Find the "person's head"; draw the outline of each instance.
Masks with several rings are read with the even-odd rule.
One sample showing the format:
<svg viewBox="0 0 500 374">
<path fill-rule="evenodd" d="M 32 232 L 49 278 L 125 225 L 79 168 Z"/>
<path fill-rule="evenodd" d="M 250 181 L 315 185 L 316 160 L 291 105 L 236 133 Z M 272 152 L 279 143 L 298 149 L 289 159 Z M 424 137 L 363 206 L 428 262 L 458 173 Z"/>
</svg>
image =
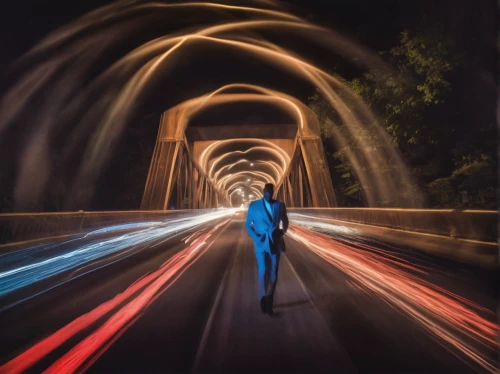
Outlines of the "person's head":
<svg viewBox="0 0 500 374">
<path fill-rule="evenodd" d="M 264 195 L 264 198 L 268 201 L 270 201 L 272 198 L 274 194 L 274 185 L 270 183 L 266 184 L 265 184 L 263 191 Z"/>
</svg>

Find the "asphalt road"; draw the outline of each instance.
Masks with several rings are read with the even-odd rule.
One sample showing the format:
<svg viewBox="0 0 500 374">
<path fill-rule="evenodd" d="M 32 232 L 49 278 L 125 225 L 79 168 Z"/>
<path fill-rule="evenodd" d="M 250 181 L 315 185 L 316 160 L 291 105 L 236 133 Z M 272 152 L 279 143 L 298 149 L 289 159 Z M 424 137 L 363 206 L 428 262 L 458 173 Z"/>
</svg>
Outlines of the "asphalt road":
<svg viewBox="0 0 500 374">
<path fill-rule="evenodd" d="M 401 311 L 398 306 L 357 284 L 353 277 L 329 263 L 298 241 L 287 237 L 287 252 L 281 257 L 273 318 L 262 314 L 258 305 L 256 267 L 252 243 L 245 231 L 243 216 L 225 222 L 221 220 L 185 231 L 158 245 L 74 278 L 74 271 L 59 275 L 71 280 L 0 312 L 0 373 L 24 370 L 28 372 L 65 372 L 77 370 L 100 373 L 121 372 L 216 372 L 227 373 L 283 372 L 444 373 L 489 372 L 424 327 L 420 321 Z M 491 285 L 497 275 L 423 255 L 417 261 L 432 265 L 432 270 L 421 275 L 428 282 L 458 294 L 483 306 L 485 318 L 495 322 L 494 313 L 497 288 Z M 0 299 L 1 306 L 51 287 L 55 279 L 51 278 Z M 476 350 L 492 363 L 496 360 L 495 352 L 480 346 Z M 407 252 L 377 244 L 381 250 L 407 257 Z"/>
</svg>

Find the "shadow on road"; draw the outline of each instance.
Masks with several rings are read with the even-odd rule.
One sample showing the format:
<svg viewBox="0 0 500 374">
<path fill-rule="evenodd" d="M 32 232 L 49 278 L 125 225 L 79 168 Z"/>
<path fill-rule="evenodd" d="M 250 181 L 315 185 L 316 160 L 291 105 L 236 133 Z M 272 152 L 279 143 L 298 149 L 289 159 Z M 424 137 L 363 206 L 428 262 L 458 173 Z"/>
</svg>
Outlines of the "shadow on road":
<svg viewBox="0 0 500 374">
<path fill-rule="evenodd" d="M 304 300 L 300 300 L 292 302 L 276 304 L 273 307 L 281 310 L 285 309 L 292 309 L 307 305 L 310 306 L 310 301 L 306 299 Z"/>
</svg>

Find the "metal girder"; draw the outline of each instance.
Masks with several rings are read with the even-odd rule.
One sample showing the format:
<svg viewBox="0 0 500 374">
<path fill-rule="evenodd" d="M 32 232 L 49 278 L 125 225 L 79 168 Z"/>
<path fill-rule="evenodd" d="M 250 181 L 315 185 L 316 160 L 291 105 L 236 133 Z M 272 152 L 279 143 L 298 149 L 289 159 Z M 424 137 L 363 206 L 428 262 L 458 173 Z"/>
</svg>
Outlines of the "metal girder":
<svg viewBox="0 0 500 374">
<path fill-rule="evenodd" d="M 280 199 L 286 203 L 289 207 L 335 207 L 337 204 L 329 171 L 321 140 L 317 137 L 304 138 L 297 136 L 296 140 L 297 142 L 294 155 L 284 177 L 278 185 L 276 195 Z"/>
</svg>

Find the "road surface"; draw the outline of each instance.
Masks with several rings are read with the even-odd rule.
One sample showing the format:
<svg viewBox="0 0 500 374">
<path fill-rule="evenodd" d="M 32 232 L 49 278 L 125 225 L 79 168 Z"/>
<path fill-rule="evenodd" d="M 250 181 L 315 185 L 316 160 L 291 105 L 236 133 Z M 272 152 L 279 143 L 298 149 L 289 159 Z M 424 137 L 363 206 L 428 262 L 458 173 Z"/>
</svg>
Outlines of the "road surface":
<svg viewBox="0 0 500 374">
<path fill-rule="evenodd" d="M 245 231 L 244 216 L 240 214 L 192 227 L 123 258 L 107 256 L 7 293 L 0 298 L 0 329 L 1 333 L 0 372 L 65 372 L 79 370 L 98 373 L 123 372 L 145 373 L 212 372 L 228 373 L 282 372 L 321 373 L 396 373 L 407 372 L 466 373 L 494 371 L 497 360 L 495 343 L 485 344 L 474 339 L 474 331 L 465 334 L 459 339 L 473 349 L 473 355 L 464 353 L 453 339 L 461 334 L 461 326 L 455 332 L 446 322 L 458 308 L 453 302 L 460 301 L 461 315 L 473 311 L 472 318 L 480 321 L 470 329 L 491 328 L 498 334 L 495 316 L 497 275 L 384 244 L 371 242 L 368 238 L 338 235 L 332 238 L 336 258 L 328 260 L 300 238 L 303 228 L 292 228 L 286 238 L 287 250 L 281 257 L 273 318 L 261 313 L 257 296 L 256 266 L 252 243 Z M 421 280 L 413 300 L 405 290 L 389 289 L 400 279 L 405 285 Z M 436 296 L 422 286 L 447 296 L 449 291 L 464 298 L 443 299 L 427 307 L 426 297 L 436 300 Z M 358 252 L 377 255 L 371 263 L 354 263 Z M 407 273 L 407 277 L 386 268 L 373 268 L 381 261 Z M 117 233 L 103 233 L 100 237 L 80 239 L 94 241 L 112 237 Z M 418 266 L 404 269 L 405 259 Z M 390 263 L 391 255 L 399 259 Z"/>
</svg>

